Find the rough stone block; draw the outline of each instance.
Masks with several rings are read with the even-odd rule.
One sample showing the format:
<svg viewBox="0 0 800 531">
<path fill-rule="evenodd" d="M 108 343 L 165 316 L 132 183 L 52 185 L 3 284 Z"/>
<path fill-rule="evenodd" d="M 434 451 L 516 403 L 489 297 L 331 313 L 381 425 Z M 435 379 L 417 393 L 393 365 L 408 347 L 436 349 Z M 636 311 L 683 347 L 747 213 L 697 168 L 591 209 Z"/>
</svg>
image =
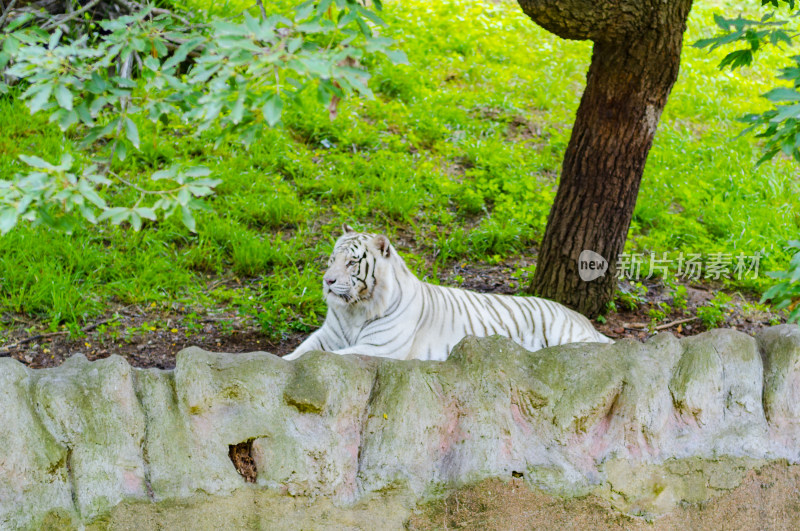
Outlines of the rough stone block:
<svg viewBox="0 0 800 531">
<path fill-rule="evenodd" d="M 89 520 L 105 512 L 124 499 L 141 499 L 147 497 L 142 449 L 145 429 L 145 419 L 134 390 L 131 367 L 123 358 L 116 356 L 90 363 L 81 355 L 74 355 L 59 367 L 35 371 L 33 398 L 37 412 L 44 425 L 56 440 L 67 449 L 66 462 L 77 508 L 82 518 Z"/>
</svg>

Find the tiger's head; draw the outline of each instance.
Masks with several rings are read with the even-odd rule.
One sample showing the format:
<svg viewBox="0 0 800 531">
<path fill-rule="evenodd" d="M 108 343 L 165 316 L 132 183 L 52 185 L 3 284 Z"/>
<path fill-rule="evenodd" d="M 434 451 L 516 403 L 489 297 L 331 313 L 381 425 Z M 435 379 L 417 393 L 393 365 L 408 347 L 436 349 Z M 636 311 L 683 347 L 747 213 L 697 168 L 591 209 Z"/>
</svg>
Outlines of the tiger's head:
<svg viewBox="0 0 800 531">
<path fill-rule="evenodd" d="M 337 240 L 328 262 L 328 268 L 323 278 L 323 293 L 328 304 L 339 307 L 374 306 L 382 306 L 390 295 L 394 285 L 392 281 L 395 269 L 399 265 L 407 271 L 401 259 L 385 236 L 368 233 L 360 233 L 347 225 L 343 225 L 344 234 Z"/>
</svg>

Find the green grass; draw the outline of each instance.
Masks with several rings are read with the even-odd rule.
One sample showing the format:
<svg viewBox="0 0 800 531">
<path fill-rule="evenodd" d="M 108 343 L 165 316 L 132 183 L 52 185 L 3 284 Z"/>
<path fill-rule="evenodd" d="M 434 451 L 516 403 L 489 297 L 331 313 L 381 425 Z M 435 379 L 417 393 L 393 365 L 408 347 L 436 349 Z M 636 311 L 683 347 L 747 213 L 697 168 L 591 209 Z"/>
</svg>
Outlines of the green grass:
<svg viewBox="0 0 800 531">
<path fill-rule="evenodd" d="M 535 249 L 542 236 L 590 56 L 590 44 L 562 40 L 533 25 L 513 2 L 411 1 L 386 5 L 387 34 L 397 38 L 409 57 L 411 66 L 395 66 L 382 59 L 369 59 L 376 101 L 345 101 L 334 121 L 310 98 L 286 112 L 284 128 L 267 131 L 249 150 L 224 139 L 216 149 L 213 130 L 197 137 L 141 126 L 142 150 L 114 167 L 131 178 L 148 174 L 168 162 L 193 159 L 207 165 L 224 181 L 210 205 L 213 210 L 200 216 L 197 235 L 190 233 L 176 220 L 146 224 L 141 232 L 107 226 L 80 228 L 70 235 L 25 225 L 0 239 L 0 315 L 8 324 L 14 315 L 28 315 L 52 327 L 75 325 L 99 316 L 115 305 L 180 304 L 232 308 L 250 317 L 275 339 L 292 330 L 308 331 L 325 315 L 318 285 L 325 258 L 342 222 L 391 235 L 413 235 L 415 250 L 402 249 L 415 272 L 435 282 L 437 271 L 457 260 L 483 264 L 510 261 Z M 794 164 L 782 158 L 755 168 L 760 152 L 752 137 L 735 138 L 741 129 L 736 117 L 764 107 L 759 95 L 770 88 L 773 70 L 781 61 L 781 53 L 767 51 L 753 68 L 734 74 L 717 70 L 720 56 L 686 46 L 680 76 L 665 111 L 646 167 L 627 250 L 633 252 L 765 253 L 761 270 L 784 268 L 790 255 L 782 246 L 798 232 L 800 202 Z M 53 160 L 65 148 L 58 130 L 11 99 L 0 99 L 0 177 L 22 170 L 18 154 L 34 154 Z M 685 43 L 713 33 L 713 12 L 735 15 L 737 2 L 695 4 Z M 237 289 L 209 289 L 210 282 L 221 277 L 240 279 Z M 220 11 L 229 14 L 247 3 L 227 2 Z M 762 289 L 769 280 L 763 279 L 735 287 Z M 124 192 L 110 201 L 131 201 Z"/>
</svg>

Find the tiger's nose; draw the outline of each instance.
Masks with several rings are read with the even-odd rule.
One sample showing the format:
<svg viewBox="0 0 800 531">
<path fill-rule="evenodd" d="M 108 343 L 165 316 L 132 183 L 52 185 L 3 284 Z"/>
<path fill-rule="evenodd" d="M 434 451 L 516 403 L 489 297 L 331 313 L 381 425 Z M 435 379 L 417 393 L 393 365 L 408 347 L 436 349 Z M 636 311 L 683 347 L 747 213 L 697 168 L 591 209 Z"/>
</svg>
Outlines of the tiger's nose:
<svg viewBox="0 0 800 531">
<path fill-rule="evenodd" d="M 324 280 L 328 286 L 333 285 L 336 281 L 336 279 L 326 278 L 324 278 Z"/>
</svg>

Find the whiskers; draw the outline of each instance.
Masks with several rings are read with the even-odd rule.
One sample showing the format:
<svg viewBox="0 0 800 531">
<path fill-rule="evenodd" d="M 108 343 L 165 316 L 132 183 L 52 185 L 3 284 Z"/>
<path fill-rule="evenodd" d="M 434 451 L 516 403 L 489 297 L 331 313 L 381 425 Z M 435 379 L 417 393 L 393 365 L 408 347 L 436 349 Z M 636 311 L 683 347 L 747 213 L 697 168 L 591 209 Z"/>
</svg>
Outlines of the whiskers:
<svg viewBox="0 0 800 531">
<path fill-rule="evenodd" d="M 341 299 L 348 304 L 357 304 L 362 302 L 365 300 L 360 294 L 352 295 L 349 290 L 342 293 L 340 293 L 332 289 L 331 288 L 330 293 Z"/>
</svg>

